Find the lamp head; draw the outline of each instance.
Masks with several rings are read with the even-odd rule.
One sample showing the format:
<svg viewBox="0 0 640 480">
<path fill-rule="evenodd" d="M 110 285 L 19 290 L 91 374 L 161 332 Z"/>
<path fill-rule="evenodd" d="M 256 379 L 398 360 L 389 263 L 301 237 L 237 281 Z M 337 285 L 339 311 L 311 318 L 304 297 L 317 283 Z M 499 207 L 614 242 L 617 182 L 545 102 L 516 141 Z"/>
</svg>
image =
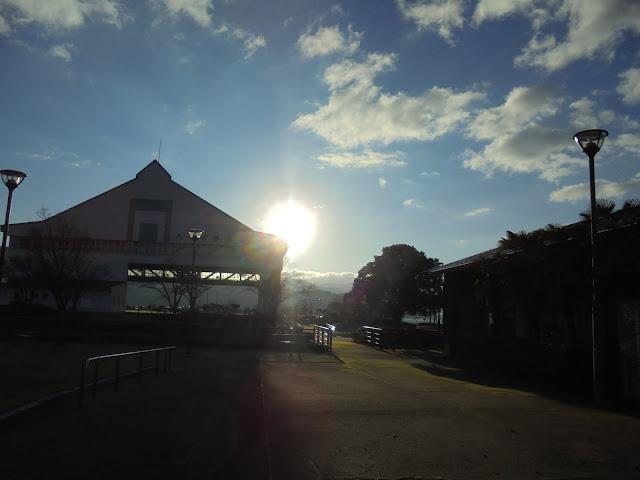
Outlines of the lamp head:
<svg viewBox="0 0 640 480">
<path fill-rule="evenodd" d="M 608 135 L 608 131 L 599 129 L 590 129 L 592 130 L 587 130 L 576 133 L 573 138 L 583 151 L 586 154 L 590 157 L 594 156 L 601 149 L 605 139 Z"/>
<path fill-rule="evenodd" d="M 200 239 L 204 231 L 200 229 L 195 229 L 193 228 L 188 231 L 188 232 L 191 239 L 195 242 L 199 239 Z"/>
<path fill-rule="evenodd" d="M 0 171 L 0 175 L 4 184 L 6 185 L 9 190 L 13 190 L 19 186 L 19 184 L 28 176 L 24 173 L 16 170 L 5 169 Z"/>
</svg>

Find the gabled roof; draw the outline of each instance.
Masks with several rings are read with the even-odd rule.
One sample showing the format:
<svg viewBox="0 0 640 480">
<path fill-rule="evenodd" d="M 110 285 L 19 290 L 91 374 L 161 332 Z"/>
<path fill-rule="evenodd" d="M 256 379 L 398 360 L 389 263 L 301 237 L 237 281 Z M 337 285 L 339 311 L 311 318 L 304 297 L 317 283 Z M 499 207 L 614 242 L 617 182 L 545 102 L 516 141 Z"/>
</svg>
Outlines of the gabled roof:
<svg viewBox="0 0 640 480">
<path fill-rule="evenodd" d="M 154 160 L 136 174 L 136 179 L 143 177 L 148 175 L 155 174 L 162 176 L 162 175 L 166 176 L 170 181 L 171 175 L 161 165 L 158 160 L 154 159 Z"/>
<path fill-rule="evenodd" d="M 217 217 L 232 230 L 238 232 L 257 232 L 200 197 L 171 179 L 171 175 L 162 166 L 157 160 L 153 160 L 136 174 L 136 177 L 104 192 L 56 214 L 51 217 L 64 217 L 85 211 L 93 205 L 107 201 L 124 189 L 137 188 L 138 185 L 156 185 L 163 192 L 170 190 L 181 191 L 196 202 L 200 203 L 203 209 L 207 210 Z M 40 221 L 17 223 L 11 225 L 10 230 L 15 236 L 24 235 L 27 229 L 40 223 Z M 271 236 L 263 233 L 263 237 Z"/>
<path fill-rule="evenodd" d="M 473 255 L 450 263 L 432 268 L 428 273 L 440 273 L 463 267 L 473 263 L 474 262 L 483 259 L 490 258 L 496 255 L 500 250 L 499 248 L 495 248 L 490 250 Z"/>
</svg>

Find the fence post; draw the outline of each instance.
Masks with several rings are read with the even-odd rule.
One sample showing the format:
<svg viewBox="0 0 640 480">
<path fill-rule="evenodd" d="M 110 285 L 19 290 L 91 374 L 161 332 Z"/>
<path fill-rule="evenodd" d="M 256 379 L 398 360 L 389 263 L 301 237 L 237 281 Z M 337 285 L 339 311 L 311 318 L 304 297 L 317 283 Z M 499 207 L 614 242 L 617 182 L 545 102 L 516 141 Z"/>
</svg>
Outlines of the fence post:
<svg viewBox="0 0 640 480">
<path fill-rule="evenodd" d="M 141 353 L 139 356 L 139 365 L 138 378 L 138 382 L 140 383 L 142 382 L 143 372 L 143 361 L 144 353 Z"/>
<path fill-rule="evenodd" d="M 83 359 L 81 373 L 80 385 L 79 394 L 79 403 L 80 407 L 82 407 L 85 387 L 85 383 L 86 367 L 87 367 L 86 363 L 86 359 Z"/>
<path fill-rule="evenodd" d="M 121 358 L 117 357 L 115 362 L 115 366 L 114 387 L 114 392 L 118 392 L 119 383 L 120 363 L 120 359 Z"/>
<path fill-rule="evenodd" d="M 98 380 L 99 364 L 99 359 L 95 359 L 94 373 L 93 390 L 92 395 L 92 399 L 95 399 L 97 391 Z"/>
</svg>

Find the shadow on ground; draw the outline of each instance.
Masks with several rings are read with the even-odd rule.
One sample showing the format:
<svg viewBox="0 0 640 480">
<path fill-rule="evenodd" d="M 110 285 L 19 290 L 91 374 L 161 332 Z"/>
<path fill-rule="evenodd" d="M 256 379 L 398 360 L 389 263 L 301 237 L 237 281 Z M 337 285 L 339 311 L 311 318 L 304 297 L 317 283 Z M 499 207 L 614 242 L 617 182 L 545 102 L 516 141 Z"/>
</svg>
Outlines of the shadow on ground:
<svg viewBox="0 0 640 480">
<path fill-rule="evenodd" d="M 411 364 L 416 368 L 424 371 L 433 375 L 495 388 L 502 388 L 522 390 L 556 400 L 582 406 L 592 406 L 591 384 L 582 385 L 572 381 L 567 381 L 560 378 L 549 378 L 529 372 L 518 371 L 517 365 L 497 366 L 479 364 L 475 365 L 459 365 L 449 362 L 442 351 L 432 350 L 402 350 L 385 350 L 385 352 L 408 360 L 417 358 L 425 360 L 428 364 L 418 363 Z M 619 399 L 610 401 L 605 408 L 622 414 L 640 417 L 640 406 L 629 401 Z"/>
</svg>

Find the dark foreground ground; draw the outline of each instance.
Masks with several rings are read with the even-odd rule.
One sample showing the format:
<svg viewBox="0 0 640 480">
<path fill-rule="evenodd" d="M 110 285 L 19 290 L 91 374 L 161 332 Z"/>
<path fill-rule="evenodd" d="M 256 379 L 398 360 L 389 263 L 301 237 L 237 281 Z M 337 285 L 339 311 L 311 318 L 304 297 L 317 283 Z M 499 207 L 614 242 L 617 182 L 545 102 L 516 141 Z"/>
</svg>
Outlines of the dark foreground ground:
<svg viewBox="0 0 640 480">
<path fill-rule="evenodd" d="M 165 479 L 235 478 L 240 479 L 403 479 L 407 478 L 482 479 L 488 478 L 523 479 L 640 479 L 640 418 L 595 410 L 586 405 L 558 401 L 522 390 L 463 381 L 456 374 L 417 358 L 405 358 L 346 341 L 334 341 L 335 356 L 307 352 L 291 357 L 287 352 L 196 350 L 190 359 L 179 353 L 172 373 L 123 382 L 117 394 L 106 388 L 80 409 L 76 400 L 70 397 L 0 424 L 0 479 L 75 478 L 112 479 L 144 478 Z"/>
</svg>

